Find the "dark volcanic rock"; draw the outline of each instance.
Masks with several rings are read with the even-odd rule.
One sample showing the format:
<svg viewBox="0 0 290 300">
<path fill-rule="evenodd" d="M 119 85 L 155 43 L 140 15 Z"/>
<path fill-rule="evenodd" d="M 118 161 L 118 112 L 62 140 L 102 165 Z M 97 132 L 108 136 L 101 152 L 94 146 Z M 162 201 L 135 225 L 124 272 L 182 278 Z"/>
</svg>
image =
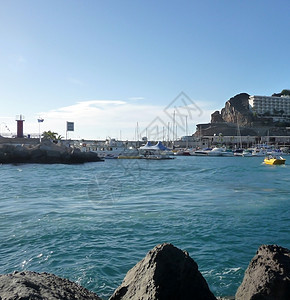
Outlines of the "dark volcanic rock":
<svg viewBox="0 0 290 300">
<path fill-rule="evenodd" d="M 245 93 L 241 93 L 231 98 L 225 103 L 225 107 L 220 111 L 222 112 L 216 111 L 211 115 L 211 123 L 217 123 L 224 122 L 236 124 L 239 124 L 239 126 L 252 126 L 253 120 L 253 115 L 249 108 L 249 94 Z"/>
<path fill-rule="evenodd" d="M 212 300 L 216 299 L 209 289 L 208 285 L 198 269 L 198 267 L 194 260 L 190 258 L 189 254 L 175 247 L 171 244 L 161 244 L 152 249 L 147 255 L 128 272 L 121 285 L 119 286 L 109 300 L 129 299 L 156 300 L 201 299 L 206 300 Z"/>
<path fill-rule="evenodd" d="M 61 145 L 57 145 L 50 141 L 47 140 L 36 146 L 9 145 L 5 144 L 0 145 L 0 163 L 47 163 L 45 164 L 60 163 L 69 164 L 78 163 L 93 162 L 102 161 L 96 153 L 92 152 L 81 152 L 80 149 L 75 149 Z"/>
<path fill-rule="evenodd" d="M 245 273 L 243 281 L 236 294 L 236 300 L 290 300 L 290 250 L 281 247 L 276 245 L 261 245 L 256 254 L 251 261 Z"/>
<path fill-rule="evenodd" d="M 238 125 L 242 136 L 246 136 L 246 135 L 259 137 L 268 135 L 279 136 L 288 136 L 289 132 L 288 128 L 290 124 L 289 120 L 286 120 L 279 122 L 272 117 L 268 116 L 263 116 L 255 114 L 251 111 L 249 103 L 249 94 L 245 93 L 241 93 L 229 99 L 225 104 L 221 111 L 216 111 L 211 114 L 211 122 L 207 124 L 198 124 L 197 129 L 193 136 L 199 137 L 203 135 L 209 136 L 221 133 L 225 136 L 233 136 L 237 135 Z M 290 94 L 290 91 L 285 90 L 285 94 Z M 278 94 L 276 96 L 280 96 L 283 94 Z"/>
<path fill-rule="evenodd" d="M 0 275 L 0 299 L 11 300 L 39 300 L 43 299 L 56 300 L 102 300 L 95 293 L 91 292 L 75 283 L 52 274 L 44 273 L 39 273 L 28 271 L 20 272 L 15 272 L 12 274 Z"/>
<path fill-rule="evenodd" d="M 250 126 L 252 125 L 253 117 L 252 113 L 249 109 L 249 94 L 245 93 L 241 93 L 231 98 L 225 103 L 225 107 L 221 110 L 221 116 L 224 121 L 229 123 L 233 123 L 237 124 L 237 123 L 241 126 Z"/>
<path fill-rule="evenodd" d="M 215 112 L 211 114 L 211 123 L 220 123 L 225 122 L 222 117 L 222 116 L 219 111 L 215 111 Z"/>
</svg>

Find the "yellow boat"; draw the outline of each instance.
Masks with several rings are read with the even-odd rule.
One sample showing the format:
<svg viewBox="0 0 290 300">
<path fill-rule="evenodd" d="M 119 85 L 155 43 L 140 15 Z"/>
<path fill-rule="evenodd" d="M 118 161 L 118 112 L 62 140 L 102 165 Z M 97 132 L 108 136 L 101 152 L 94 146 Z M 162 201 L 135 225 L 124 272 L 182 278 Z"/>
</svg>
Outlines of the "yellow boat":
<svg viewBox="0 0 290 300">
<path fill-rule="evenodd" d="M 275 157 L 271 155 L 265 157 L 264 162 L 265 164 L 276 165 L 281 165 L 285 164 L 286 160 L 285 158 L 284 160 L 284 158 L 280 156 L 281 157 Z"/>
</svg>

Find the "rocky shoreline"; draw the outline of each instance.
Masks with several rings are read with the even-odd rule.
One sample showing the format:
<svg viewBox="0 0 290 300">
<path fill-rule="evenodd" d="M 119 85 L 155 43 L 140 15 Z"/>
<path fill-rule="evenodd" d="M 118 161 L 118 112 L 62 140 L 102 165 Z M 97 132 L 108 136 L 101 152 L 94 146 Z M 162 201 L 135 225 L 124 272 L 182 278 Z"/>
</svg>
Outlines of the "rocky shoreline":
<svg viewBox="0 0 290 300">
<path fill-rule="evenodd" d="M 51 164 L 79 164 L 89 162 L 94 162 L 103 161 L 96 153 L 92 152 L 82 152 L 77 148 L 73 148 L 62 145 L 56 144 L 49 140 L 46 140 L 41 143 L 37 145 L 24 145 L 2 144 L 0 146 L 0 164 L 32 163 Z"/>
<path fill-rule="evenodd" d="M 261 245 L 251 261 L 245 273 L 243 281 L 237 291 L 235 296 L 226 298 L 216 298 L 210 290 L 206 281 L 198 269 L 197 263 L 191 258 L 187 252 L 179 249 L 171 244 L 165 243 L 156 246 L 139 262 L 128 272 L 123 281 L 110 298 L 110 300 L 126 300 L 130 299 L 143 300 L 184 300 L 188 299 L 205 300 L 225 299 L 248 300 L 288 300 L 290 293 L 290 250 L 277 245 Z M 63 300 L 102 300 L 99 296 L 75 283 L 52 274 L 24 271 L 0 276 L 0 300 L 32 300 L 36 299 Z"/>
</svg>

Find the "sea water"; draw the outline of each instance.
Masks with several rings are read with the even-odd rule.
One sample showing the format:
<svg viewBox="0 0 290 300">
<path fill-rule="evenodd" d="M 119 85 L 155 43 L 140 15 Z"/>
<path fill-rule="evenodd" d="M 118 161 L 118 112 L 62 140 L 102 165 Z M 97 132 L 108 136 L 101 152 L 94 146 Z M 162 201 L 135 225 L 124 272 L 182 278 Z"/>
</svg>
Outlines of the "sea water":
<svg viewBox="0 0 290 300">
<path fill-rule="evenodd" d="M 262 164 L 264 158 L 226 157 L 179 157 L 171 160 L 107 160 L 102 162 L 79 165 L 44 165 L 36 164 L 0 165 L 0 242 L 0 274 L 24 270 L 53 273 L 76 282 L 95 292 L 104 299 L 108 298 L 121 283 L 128 270 L 144 257 L 149 250 L 159 243 L 168 242 L 183 250 L 187 250 L 192 258 L 196 261 L 212 292 L 217 296 L 229 296 L 234 295 L 243 278 L 245 269 L 261 244 L 277 244 L 290 249 L 290 165 L 272 166 Z"/>
</svg>

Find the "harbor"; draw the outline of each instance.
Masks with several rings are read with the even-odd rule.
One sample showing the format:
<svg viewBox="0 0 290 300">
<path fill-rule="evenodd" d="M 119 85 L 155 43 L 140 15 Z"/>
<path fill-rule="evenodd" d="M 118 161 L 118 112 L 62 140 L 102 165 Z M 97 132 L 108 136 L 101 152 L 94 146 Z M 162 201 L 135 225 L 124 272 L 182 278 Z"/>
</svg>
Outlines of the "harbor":
<svg viewBox="0 0 290 300">
<path fill-rule="evenodd" d="M 263 164 L 263 157 L 244 158 L 240 157 L 222 157 L 178 156 L 173 160 L 119 159 L 108 159 L 101 163 L 88 163 L 79 165 L 47 164 L 1 164 L 1 219 L 2 259 L 4 263 L 0 265 L 1 274 L 27 270 L 52 273 L 69 279 L 95 292 L 103 299 L 108 299 L 116 287 L 120 285 L 128 270 L 141 260 L 150 249 L 163 242 L 169 242 L 182 249 L 186 250 L 197 263 L 201 272 L 215 296 L 233 296 L 241 283 L 247 266 L 261 244 L 278 244 L 289 249 L 289 165 L 273 167 Z"/>
<path fill-rule="evenodd" d="M 289 300 L 290 290 L 290 92 L 288 68 L 290 41 L 289 1 L 115 1 L 58 1 L 13 0 L 1 2 L 0 113 L 0 255 L 0 299 L 79 300 L 247 300 L 254 299 Z"/>
</svg>

